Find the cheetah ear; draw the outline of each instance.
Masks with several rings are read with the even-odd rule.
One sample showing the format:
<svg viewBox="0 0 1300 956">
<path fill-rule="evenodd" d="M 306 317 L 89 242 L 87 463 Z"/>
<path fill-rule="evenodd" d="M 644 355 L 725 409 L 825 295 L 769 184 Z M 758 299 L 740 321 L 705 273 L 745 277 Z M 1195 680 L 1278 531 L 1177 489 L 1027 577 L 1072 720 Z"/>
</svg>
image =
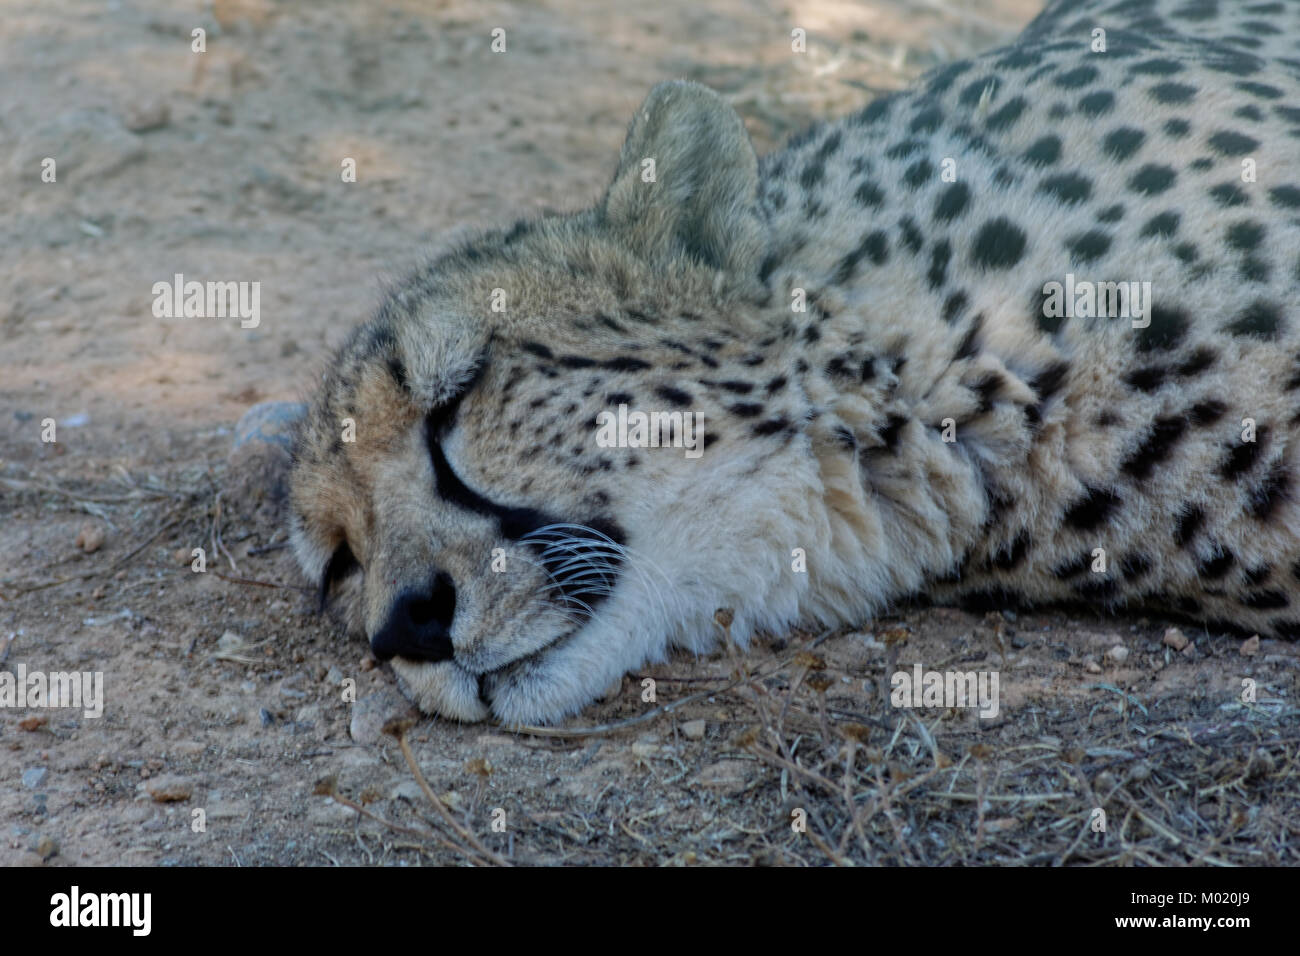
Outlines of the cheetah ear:
<svg viewBox="0 0 1300 956">
<path fill-rule="evenodd" d="M 656 84 L 631 122 L 614 179 L 598 210 L 603 221 L 639 253 L 656 262 L 684 253 L 711 267 L 746 275 L 756 271 L 762 256 L 762 231 L 754 208 L 758 181 L 756 155 L 740 117 L 717 93 L 695 82 L 674 81 Z"/>
</svg>

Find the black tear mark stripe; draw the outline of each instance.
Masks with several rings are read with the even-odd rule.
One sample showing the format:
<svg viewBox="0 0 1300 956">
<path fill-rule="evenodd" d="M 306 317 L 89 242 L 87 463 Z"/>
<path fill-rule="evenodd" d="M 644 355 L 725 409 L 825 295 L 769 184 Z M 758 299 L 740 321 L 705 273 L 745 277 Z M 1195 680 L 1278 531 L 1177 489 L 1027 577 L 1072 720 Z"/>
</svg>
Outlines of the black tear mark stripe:
<svg viewBox="0 0 1300 956">
<path fill-rule="evenodd" d="M 469 511 L 496 519 L 503 537 L 515 540 L 548 525 L 563 524 L 564 520 L 536 509 L 503 505 L 490 500 L 467 486 L 450 466 L 441 445 L 442 438 L 453 425 L 462 402 L 483 377 L 487 365 L 484 361 L 478 367 L 471 378 L 452 398 L 430 411 L 425 417 L 425 436 L 434 472 L 436 494 L 445 501 Z M 621 530 L 611 519 L 601 518 L 585 523 L 590 527 L 620 543 L 625 539 Z"/>
</svg>

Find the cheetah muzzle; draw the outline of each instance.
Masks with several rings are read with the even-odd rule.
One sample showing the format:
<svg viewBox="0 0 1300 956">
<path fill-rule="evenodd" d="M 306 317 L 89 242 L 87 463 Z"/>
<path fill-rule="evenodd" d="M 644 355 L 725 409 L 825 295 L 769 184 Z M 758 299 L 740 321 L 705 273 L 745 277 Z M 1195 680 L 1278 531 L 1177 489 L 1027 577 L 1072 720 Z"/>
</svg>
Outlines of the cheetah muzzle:
<svg viewBox="0 0 1300 956">
<path fill-rule="evenodd" d="M 1125 6 L 1073 0 L 1053 3 L 1012 46 L 948 66 L 836 123 L 816 126 L 760 162 L 735 111 L 707 88 L 683 81 L 657 85 L 632 120 L 611 184 L 593 208 L 484 233 L 439 256 L 395 287 L 331 362 L 297 438 L 291 487 L 293 548 L 323 601 L 372 646 L 423 710 L 466 721 L 554 722 L 580 710 L 627 671 L 680 648 L 703 653 L 715 644 L 714 611 L 731 607 L 736 640 L 797 625 L 854 625 L 911 596 L 988 608 L 1068 602 L 1194 618 L 1212 629 L 1300 637 L 1300 518 L 1296 433 L 1300 425 L 1300 60 L 1300 4 L 1255 17 L 1237 4 L 1201 6 L 1192 30 L 1177 1 Z M 650 413 L 673 436 L 690 415 L 701 439 L 697 456 L 675 441 L 601 440 L 602 413 Z"/>
</svg>

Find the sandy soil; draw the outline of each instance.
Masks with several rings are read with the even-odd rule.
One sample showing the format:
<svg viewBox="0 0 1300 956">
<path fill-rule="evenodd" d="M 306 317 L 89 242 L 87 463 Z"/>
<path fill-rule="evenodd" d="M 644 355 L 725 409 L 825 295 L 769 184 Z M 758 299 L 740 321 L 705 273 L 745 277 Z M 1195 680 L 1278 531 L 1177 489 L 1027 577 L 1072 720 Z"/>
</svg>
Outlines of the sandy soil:
<svg viewBox="0 0 1300 956">
<path fill-rule="evenodd" d="M 0 654 L 4 669 L 103 671 L 107 704 L 98 720 L 73 712 L 0 709 L 0 862 L 109 865 L 408 864 L 463 861 L 467 855 L 426 834 L 449 833 L 381 722 L 401 709 L 386 671 L 318 616 L 288 557 L 272 506 L 228 458 L 235 420 L 254 402 L 300 399 L 332 346 L 375 305 L 384 277 L 402 271 L 450 229 L 589 204 L 604 184 L 631 113 L 654 81 L 683 75 L 711 84 L 735 102 L 762 150 L 811 119 L 848 111 L 936 64 L 1010 39 L 1038 8 L 1033 0 L 925 3 L 597 0 L 374 2 L 0 0 L 0 184 Z M 737 665 L 724 654 L 628 676 L 618 692 L 573 723 L 588 726 L 645 715 L 641 679 L 656 677 L 659 705 L 715 688 L 670 714 L 601 735 L 549 738 L 422 720 L 408 731 L 418 766 L 458 822 L 491 854 L 526 863 L 917 862 L 1086 859 L 1070 814 L 1086 814 L 1100 775 L 1161 767 L 1143 723 L 1186 729 L 1188 741 L 1240 717 L 1240 679 L 1256 679 L 1261 701 L 1295 700 L 1296 648 L 1266 643 L 1244 657 L 1235 641 L 1195 635 L 1182 653 L 1162 644 L 1164 622 L 997 616 L 920 609 L 843 635 L 777 635 L 744 665 L 764 675 L 758 696 L 724 690 Z M 883 789 L 937 769 L 984 766 L 981 746 L 1050 753 L 1063 767 L 1041 783 L 1064 804 L 979 800 L 928 815 L 953 849 L 907 847 L 928 824 L 887 812 L 856 837 L 782 760 L 797 732 L 816 737 L 861 741 Z M 990 722 L 955 713 L 902 721 L 880 698 L 887 669 L 916 660 L 1002 668 L 1002 715 Z M 1279 798 L 1245 770 L 1227 795 L 1196 790 L 1191 813 L 1237 834 L 1219 841 L 1190 821 L 1192 843 L 1285 863 Z M 154 318 L 152 285 L 174 276 L 261 282 L 261 321 Z M 1242 758 L 1265 752 L 1277 774 L 1296 772 L 1295 740 L 1270 722 L 1272 707 Z M 792 700 L 776 762 L 753 748 L 752 728 L 770 722 L 763 696 Z M 830 854 L 790 828 L 791 809 L 812 807 L 814 833 L 850 835 Z M 790 55 L 794 26 L 808 30 L 808 53 Z M 1237 797 L 1264 816 L 1233 824 Z M 1160 837 L 1132 814 L 1131 841 Z M 189 553 L 206 547 L 208 572 L 192 573 Z M 207 29 L 207 52 L 191 52 L 193 28 Z M 56 159 L 57 182 L 40 181 L 43 158 Z M 506 30 L 506 53 L 488 49 L 495 27 Z M 40 440 L 46 418 L 57 421 L 57 442 Z M 341 180 L 344 159 L 356 160 L 357 182 Z M 341 684 L 355 680 L 359 703 L 345 702 Z M 988 772 L 1015 778 L 1015 758 Z"/>
</svg>

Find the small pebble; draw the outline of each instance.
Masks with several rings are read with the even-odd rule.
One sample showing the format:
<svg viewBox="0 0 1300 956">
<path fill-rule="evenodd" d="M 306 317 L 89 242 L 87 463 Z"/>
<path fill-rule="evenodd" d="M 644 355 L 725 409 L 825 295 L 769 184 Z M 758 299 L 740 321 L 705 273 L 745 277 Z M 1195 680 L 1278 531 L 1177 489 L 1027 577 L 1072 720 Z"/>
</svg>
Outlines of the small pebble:
<svg viewBox="0 0 1300 956">
<path fill-rule="evenodd" d="M 21 777 L 23 785 L 30 789 L 35 789 L 43 785 L 48 778 L 48 768 L 40 767 L 42 768 L 33 768 L 23 771 Z"/>
<path fill-rule="evenodd" d="M 1189 641 L 1180 629 L 1171 627 L 1166 630 L 1163 637 L 1162 642 L 1166 645 L 1177 651 L 1181 651 L 1188 646 Z"/>
<path fill-rule="evenodd" d="M 1242 656 L 1254 656 L 1258 654 L 1260 648 L 1261 640 L 1260 636 L 1257 634 L 1242 642 L 1240 646 L 1239 651 Z"/>
<path fill-rule="evenodd" d="M 125 110 L 124 123 L 125 127 L 132 132 L 137 133 L 160 129 L 168 125 L 170 120 L 170 109 L 168 104 L 160 99 L 142 103 L 134 104 Z"/>
<path fill-rule="evenodd" d="M 1127 660 L 1130 652 L 1128 648 L 1123 645 L 1115 645 L 1107 650 L 1105 657 L 1114 663 L 1119 664 Z"/>
<path fill-rule="evenodd" d="M 147 780 L 144 785 L 146 790 L 155 802 L 165 803 L 183 801 L 189 799 L 193 791 L 193 783 L 189 779 L 173 775 L 165 775 Z"/>
<path fill-rule="evenodd" d="M 90 522 L 86 522 L 81 527 L 75 541 L 75 545 L 85 553 L 94 553 L 102 547 L 105 541 L 105 534 L 101 528 Z"/>
<path fill-rule="evenodd" d="M 418 713 L 406 698 L 391 687 L 386 687 L 360 698 L 353 704 L 349 732 L 352 739 L 357 743 L 371 745 L 379 743 L 384 738 L 383 727 L 391 720 L 402 718 L 418 718 Z"/>
<path fill-rule="evenodd" d="M 704 739 L 706 733 L 707 727 L 706 721 L 702 719 L 697 719 L 685 722 L 681 726 L 682 732 L 687 739 L 694 740 L 700 740 Z"/>
<path fill-rule="evenodd" d="M 698 785 L 723 794 L 735 794 L 747 789 L 753 766 L 745 761 L 733 759 L 724 759 L 702 769 L 696 778 Z"/>
</svg>

